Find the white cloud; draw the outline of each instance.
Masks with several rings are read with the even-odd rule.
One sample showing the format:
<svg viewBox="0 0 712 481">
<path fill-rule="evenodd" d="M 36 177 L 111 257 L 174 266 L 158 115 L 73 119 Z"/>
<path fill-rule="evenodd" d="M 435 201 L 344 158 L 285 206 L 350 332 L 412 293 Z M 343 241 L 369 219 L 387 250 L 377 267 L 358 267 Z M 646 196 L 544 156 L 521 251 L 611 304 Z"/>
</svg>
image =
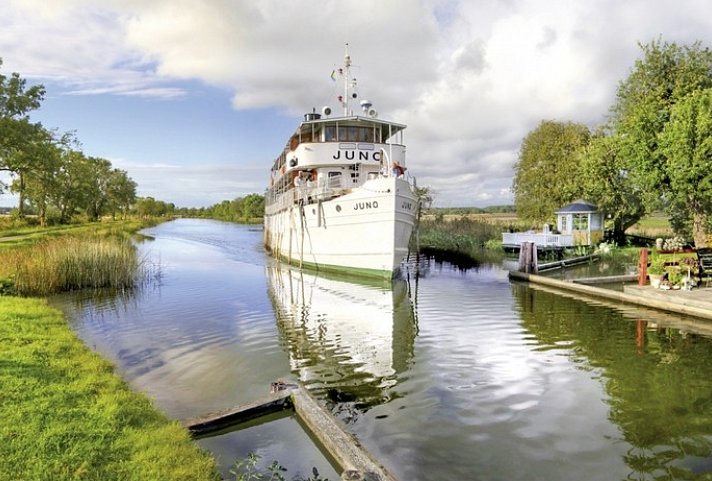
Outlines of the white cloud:
<svg viewBox="0 0 712 481">
<path fill-rule="evenodd" d="M 231 90 L 235 109 L 277 108 L 293 115 L 334 101 L 339 91 L 327 76 L 343 56 L 343 44 L 349 41 L 362 96 L 371 99 L 383 117 L 407 123 L 410 172 L 437 192 L 436 203 L 454 205 L 511 202 L 509 188 L 521 139 L 543 119 L 574 120 L 593 126 L 603 121 L 613 100 L 617 83 L 623 79 L 640 53 L 637 43 L 658 39 L 688 43 L 698 40 L 712 46 L 712 7 L 705 0 L 654 1 L 486 0 L 475 2 L 447 0 L 344 0 L 340 2 L 204 0 L 106 0 L 99 3 L 88 0 L 7 0 L 0 14 L 0 54 L 9 70 L 17 70 L 27 77 L 47 78 L 67 85 L 67 93 L 90 95 L 116 94 L 169 98 L 190 95 L 184 80 L 197 80 Z M 184 176 L 167 170 L 162 173 L 181 179 L 183 192 L 191 190 L 190 178 L 223 185 L 215 190 L 228 192 L 240 186 L 224 184 L 225 174 L 209 181 L 210 168 Z M 153 184 L 150 191 L 165 199 L 175 183 Z M 263 178 L 255 175 L 252 191 L 261 191 Z"/>
</svg>

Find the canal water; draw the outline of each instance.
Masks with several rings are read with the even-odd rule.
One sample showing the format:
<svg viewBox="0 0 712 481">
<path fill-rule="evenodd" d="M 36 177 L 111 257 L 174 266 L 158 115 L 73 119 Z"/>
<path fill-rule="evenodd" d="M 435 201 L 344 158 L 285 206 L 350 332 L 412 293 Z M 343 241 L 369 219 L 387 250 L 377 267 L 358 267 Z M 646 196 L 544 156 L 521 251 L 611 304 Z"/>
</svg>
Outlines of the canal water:
<svg viewBox="0 0 712 481">
<path fill-rule="evenodd" d="M 595 480 L 712 479 L 712 330 L 709 323 L 567 295 L 535 286 L 510 282 L 502 266 L 480 265 L 464 269 L 429 258 L 407 264 L 402 277 L 392 282 L 358 283 L 337 277 L 316 275 L 279 265 L 261 249 L 261 228 L 204 220 L 176 220 L 147 230 L 139 246 L 152 274 L 141 290 L 120 296 L 77 294 L 52 299 L 65 311 L 84 342 L 115 362 L 121 375 L 136 389 L 147 393 L 171 418 L 182 419 L 252 401 L 268 393 L 270 383 L 278 379 L 301 380 L 400 480 Z M 332 481 L 339 477 L 292 416 L 198 441 L 217 456 L 226 477 L 233 462 L 255 451 L 266 465 L 275 459 L 287 468 L 287 478 L 310 475 L 313 466 Z"/>
</svg>

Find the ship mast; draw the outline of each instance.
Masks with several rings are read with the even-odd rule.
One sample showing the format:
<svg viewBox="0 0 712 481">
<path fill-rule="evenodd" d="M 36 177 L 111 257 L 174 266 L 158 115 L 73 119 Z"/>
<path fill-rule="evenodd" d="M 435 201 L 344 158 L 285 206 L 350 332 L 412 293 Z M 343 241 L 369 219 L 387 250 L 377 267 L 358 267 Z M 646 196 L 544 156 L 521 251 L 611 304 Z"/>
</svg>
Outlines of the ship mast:
<svg viewBox="0 0 712 481">
<path fill-rule="evenodd" d="M 352 64 L 348 49 L 348 42 L 345 45 L 344 70 L 344 93 L 342 103 L 344 110 L 344 116 L 348 116 L 352 113 L 349 110 L 349 102 L 352 97 L 355 99 L 357 95 L 355 91 L 357 82 L 355 78 L 351 79 L 350 68 Z M 352 91 L 351 95 L 349 92 L 350 88 Z"/>
</svg>

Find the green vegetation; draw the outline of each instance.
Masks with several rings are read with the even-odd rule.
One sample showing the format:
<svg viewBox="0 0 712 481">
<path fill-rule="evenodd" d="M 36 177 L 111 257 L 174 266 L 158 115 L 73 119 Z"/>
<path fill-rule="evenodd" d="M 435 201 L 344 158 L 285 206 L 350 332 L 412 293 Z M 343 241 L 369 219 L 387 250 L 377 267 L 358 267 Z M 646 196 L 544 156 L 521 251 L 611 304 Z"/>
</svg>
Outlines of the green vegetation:
<svg viewBox="0 0 712 481">
<path fill-rule="evenodd" d="M 583 185 L 578 175 L 570 175 L 579 169 L 577 157 L 572 154 L 584 148 L 589 143 L 590 133 L 587 126 L 570 122 L 542 121 L 536 129 L 529 133 L 522 143 L 513 181 L 516 211 L 521 218 L 535 221 L 540 224 L 548 220 L 556 210 L 583 195 Z"/>
<path fill-rule="evenodd" d="M 3 237 L 7 240 L 0 244 L 0 293 L 28 296 L 41 296 L 63 291 L 86 288 L 129 288 L 140 282 L 143 275 L 143 265 L 127 236 L 154 221 L 106 221 L 108 222 L 46 229 L 16 229 L 13 237 Z"/>
<path fill-rule="evenodd" d="M 111 365 L 87 349 L 75 336 L 59 312 L 49 308 L 43 300 L 0 297 L 0 338 L 3 347 L 0 356 L 0 419 L 0 480 L 34 479 L 111 481 L 116 480 L 219 480 L 213 459 L 194 444 L 184 428 L 160 414 L 146 397 L 133 391 L 114 374 Z"/>
<path fill-rule="evenodd" d="M 261 223 L 264 215 L 265 200 L 264 196 L 252 193 L 243 198 L 239 197 L 231 201 L 226 200 L 207 208 L 193 209 L 179 209 L 176 213 L 190 217 L 208 218 L 233 222 L 246 223 Z"/>
<path fill-rule="evenodd" d="M 236 461 L 230 470 L 230 474 L 234 476 L 234 481 L 286 481 L 285 474 L 287 470 L 278 461 L 274 461 L 268 466 L 264 472 L 256 466 L 261 457 L 255 453 L 249 453 L 246 458 Z M 292 478 L 295 481 L 329 481 L 328 478 L 322 478 L 315 466 L 312 471 L 312 475 L 306 478 L 299 476 Z"/>
<path fill-rule="evenodd" d="M 113 168 L 108 160 L 84 155 L 78 148 L 79 143 L 73 134 L 60 134 L 46 128 L 40 123 L 31 123 L 28 113 L 39 108 L 46 92 L 42 85 L 27 87 L 26 81 L 14 72 L 10 77 L 0 74 L 0 171 L 7 171 L 12 177 L 10 190 L 18 194 L 19 200 L 16 215 L 22 218 L 30 211 L 36 214 L 42 227 L 50 222 L 67 223 L 75 216 L 80 214 L 90 221 L 96 221 L 103 215 L 125 215 L 136 196 L 136 183 L 130 179 L 125 171 Z M 9 187 L 0 182 L 0 194 Z"/>
<path fill-rule="evenodd" d="M 481 214 L 476 217 L 464 216 L 445 221 L 441 213 L 425 218 L 420 222 L 419 235 L 419 243 L 422 248 L 434 248 L 438 250 L 463 254 L 480 261 L 497 256 L 501 253 L 501 233 L 505 230 L 511 228 L 512 224 L 508 221 L 498 222 L 496 216 L 491 216 L 486 220 Z"/>
<path fill-rule="evenodd" d="M 524 139 L 513 186 L 519 215 L 524 219 L 540 223 L 552 219 L 555 208 L 582 197 L 594 202 L 609 216 L 611 227 L 619 240 L 627 229 L 649 214 L 658 211 L 664 211 L 675 233 L 694 239 L 695 246 L 706 246 L 712 231 L 712 152 L 709 139 L 712 134 L 712 51 L 698 43 L 683 46 L 658 40 L 641 46 L 642 56 L 635 64 L 627 78 L 620 83 L 610 119 L 587 139 L 585 130 L 575 124 L 559 122 L 544 122 Z M 556 205 L 550 205 L 549 198 L 557 200 Z"/>
<path fill-rule="evenodd" d="M 20 295 L 42 296 L 58 292 L 87 288 L 103 288 L 108 287 L 121 289 L 133 287 L 141 276 L 141 263 L 137 257 L 136 249 L 128 240 L 114 237 L 100 238 L 83 238 L 68 236 L 57 239 L 47 240 L 29 248 L 19 250 L 7 255 L 3 262 L 17 267 L 11 277 L 14 281 L 14 291 Z"/>
</svg>

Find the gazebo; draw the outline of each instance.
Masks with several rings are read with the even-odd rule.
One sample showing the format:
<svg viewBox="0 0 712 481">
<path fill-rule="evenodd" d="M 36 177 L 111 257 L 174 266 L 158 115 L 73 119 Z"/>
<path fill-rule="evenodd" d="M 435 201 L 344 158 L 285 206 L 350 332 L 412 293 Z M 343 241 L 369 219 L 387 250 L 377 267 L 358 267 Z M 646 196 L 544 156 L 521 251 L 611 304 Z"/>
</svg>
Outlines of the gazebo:
<svg viewBox="0 0 712 481">
<path fill-rule="evenodd" d="M 555 212 L 557 216 L 557 229 L 561 234 L 573 236 L 573 245 L 590 245 L 597 244 L 603 239 L 604 229 L 603 214 L 598 211 L 598 207 L 593 203 L 583 200 L 577 200 L 572 203 L 565 206 Z"/>
</svg>

